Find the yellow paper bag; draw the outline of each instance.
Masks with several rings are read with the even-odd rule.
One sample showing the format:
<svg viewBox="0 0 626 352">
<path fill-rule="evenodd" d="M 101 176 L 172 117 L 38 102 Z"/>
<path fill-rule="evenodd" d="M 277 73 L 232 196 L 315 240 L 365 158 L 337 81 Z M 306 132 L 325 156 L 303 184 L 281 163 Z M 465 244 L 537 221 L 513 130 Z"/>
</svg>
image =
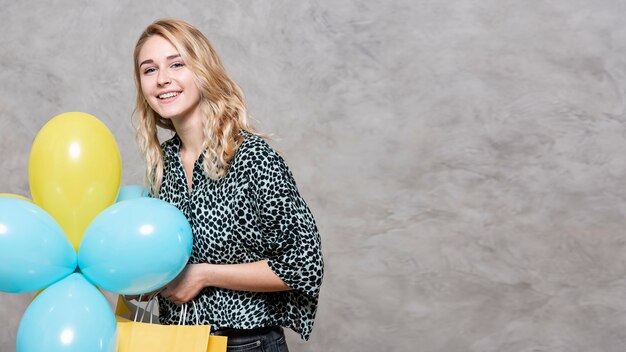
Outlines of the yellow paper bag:
<svg viewBox="0 0 626 352">
<path fill-rule="evenodd" d="M 150 318 L 150 323 L 137 321 L 139 309 L 134 313 L 134 322 L 121 316 L 131 312 L 123 299 L 118 299 L 116 310 L 116 316 L 118 327 L 118 352 L 176 352 L 180 351 L 191 352 L 226 352 L 227 346 L 227 336 L 210 336 L 210 325 L 181 325 L 187 313 L 187 305 L 182 306 L 180 325 L 168 325 L 152 324 L 152 305 L 147 303 L 146 309 Z M 152 303 L 156 302 L 155 296 L 148 301 Z M 199 318 L 196 311 L 196 324 Z"/>
<path fill-rule="evenodd" d="M 226 352 L 227 348 L 227 336 L 210 336 L 210 326 L 206 325 L 164 325 L 135 322 L 122 318 L 118 316 L 118 352 L 142 352 L 147 351 L 154 352 L 169 351 L 173 352 L 178 351 L 194 352 L 198 351 L 205 352 Z"/>
<path fill-rule="evenodd" d="M 119 322 L 131 322 L 133 321 L 126 318 L 122 317 L 118 315 L 115 315 L 116 321 Z"/>
<path fill-rule="evenodd" d="M 208 345 L 207 352 L 226 352 L 227 348 L 227 337 L 225 336 L 210 336 L 208 343 Z"/>
<path fill-rule="evenodd" d="M 206 325 L 164 325 L 136 322 L 124 322 L 118 321 L 118 352 L 173 352 L 177 351 L 194 352 L 207 352 L 210 333 L 210 326 Z"/>
</svg>

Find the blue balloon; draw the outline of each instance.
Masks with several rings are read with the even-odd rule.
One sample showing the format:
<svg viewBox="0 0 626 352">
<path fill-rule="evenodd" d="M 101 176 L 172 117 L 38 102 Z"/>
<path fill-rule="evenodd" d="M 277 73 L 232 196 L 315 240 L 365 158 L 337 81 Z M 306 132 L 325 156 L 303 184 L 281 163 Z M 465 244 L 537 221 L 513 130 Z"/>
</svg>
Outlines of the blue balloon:
<svg viewBox="0 0 626 352">
<path fill-rule="evenodd" d="M 126 200 L 144 197 L 148 197 L 148 193 L 147 189 L 141 186 L 134 185 L 132 186 L 124 186 L 120 187 L 117 198 L 115 203 L 120 202 Z"/>
<path fill-rule="evenodd" d="M 193 238 L 190 225 L 185 217 L 176 207 L 162 200 L 150 198 L 136 198 L 112 205 L 99 214 L 89 225 L 83 237 L 78 254 L 78 264 L 85 277 L 96 285 L 114 293 L 123 294 L 142 294 L 159 288 L 171 281 L 183 270 L 191 254 Z"/>
<path fill-rule="evenodd" d="M 34 204 L 20 199 L 0 197 L 0 291 L 11 293 L 21 293 L 39 290 L 73 273 L 77 266 L 77 258 L 76 253 L 60 226 L 51 216 L 42 209 Z"/>
<path fill-rule="evenodd" d="M 16 338 L 17 352 L 32 352 L 36 351 L 57 352 L 71 352 L 100 351 L 113 352 L 117 351 L 117 330 L 116 319 L 109 303 L 99 290 L 91 284 L 80 273 L 74 273 L 46 289 L 36 297 L 26 310 L 20 322 Z"/>
</svg>

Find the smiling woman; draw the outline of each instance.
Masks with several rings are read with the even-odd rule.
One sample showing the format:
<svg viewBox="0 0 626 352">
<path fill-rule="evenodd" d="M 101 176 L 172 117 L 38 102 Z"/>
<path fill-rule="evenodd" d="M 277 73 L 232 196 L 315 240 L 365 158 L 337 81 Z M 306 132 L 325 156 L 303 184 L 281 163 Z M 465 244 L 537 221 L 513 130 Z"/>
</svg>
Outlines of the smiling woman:
<svg viewBox="0 0 626 352">
<path fill-rule="evenodd" d="M 323 271 L 320 237 L 313 216 L 298 191 L 294 179 L 285 162 L 249 124 L 242 91 L 226 73 L 216 52 L 203 34 L 187 23 L 176 20 L 160 20 L 150 25 L 139 38 L 134 53 L 139 145 L 147 161 L 146 176 L 151 196 L 168 201 L 183 212 L 192 226 L 194 239 L 192 255 L 184 271 L 160 291 L 160 321 L 165 324 L 177 324 L 180 318 L 180 305 L 192 301 L 198 308 L 199 320 L 189 317 L 187 324 L 212 324 L 216 334 L 229 336 L 229 350 L 244 346 L 257 346 L 252 351 L 288 351 L 282 327 L 289 327 L 306 339 L 310 336 L 316 312 Z M 175 136 L 162 143 L 158 140 L 157 126 L 173 131 Z"/>
<path fill-rule="evenodd" d="M 189 128 L 202 126 L 189 126 L 188 124 L 201 121 L 200 100 L 200 92 L 196 84 L 193 72 L 186 65 L 174 46 L 167 40 L 160 36 L 152 36 L 144 44 L 139 54 L 139 67 L 142 92 L 150 105 L 159 116 L 170 120 L 174 124 L 180 126 L 185 125 Z"/>
</svg>

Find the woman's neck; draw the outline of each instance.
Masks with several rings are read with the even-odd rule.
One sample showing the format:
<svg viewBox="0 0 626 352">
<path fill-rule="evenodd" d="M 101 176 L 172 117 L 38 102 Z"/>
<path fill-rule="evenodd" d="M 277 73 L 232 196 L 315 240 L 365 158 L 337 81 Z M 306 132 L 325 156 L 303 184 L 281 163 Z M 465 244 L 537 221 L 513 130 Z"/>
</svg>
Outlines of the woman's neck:
<svg viewBox="0 0 626 352">
<path fill-rule="evenodd" d="M 203 142 L 204 138 L 203 125 L 201 119 L 195 118 L 196 119 L 173 120 L 172 119 L 176 132 L 181 140 L 181 153 L 186 157 L 195 160 L 198 158 L 203 151 Z"/>
</svg>

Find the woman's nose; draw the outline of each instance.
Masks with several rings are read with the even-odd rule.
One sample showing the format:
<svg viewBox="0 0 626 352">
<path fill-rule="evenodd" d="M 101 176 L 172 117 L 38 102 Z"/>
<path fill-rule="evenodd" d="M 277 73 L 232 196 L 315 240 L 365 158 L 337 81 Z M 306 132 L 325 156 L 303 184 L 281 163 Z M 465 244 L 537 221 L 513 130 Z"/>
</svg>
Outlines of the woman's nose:
<svg viewBox="0 0 626 352">
<path fill-rule="evenodd" d="M 171 79 L 168 74 L 165 70 L 160 70 L 158 71 L 157 80 L 157 84 L 161 86 L 171 83 Z"/>
</svg>

